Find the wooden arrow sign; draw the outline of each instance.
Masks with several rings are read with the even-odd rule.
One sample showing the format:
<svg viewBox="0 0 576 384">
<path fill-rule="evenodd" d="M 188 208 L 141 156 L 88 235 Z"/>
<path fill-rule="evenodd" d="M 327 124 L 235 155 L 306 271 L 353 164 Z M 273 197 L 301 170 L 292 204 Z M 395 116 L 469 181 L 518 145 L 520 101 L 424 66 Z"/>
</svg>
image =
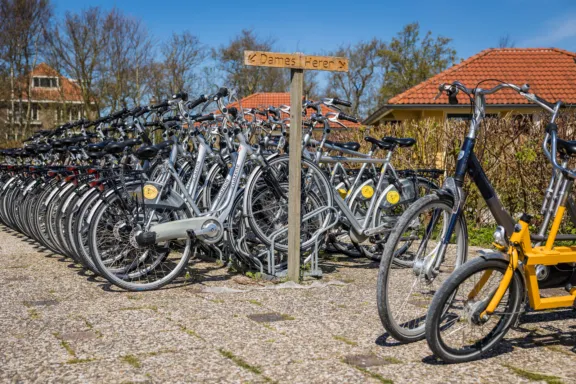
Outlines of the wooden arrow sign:
<svg viewBox="0 0 576 384">
<path fill-rule="evenodd" d="M 251 66 L 261 66 L 283 68 L 332 71 L 337 71 L 348 72 L 348 62 L 347 58 L 326 56 L 314 56 L 299 54 L 291 54 L 271 52 L 255 51 L 244 51 L 244 64 Z"/>
</svg>

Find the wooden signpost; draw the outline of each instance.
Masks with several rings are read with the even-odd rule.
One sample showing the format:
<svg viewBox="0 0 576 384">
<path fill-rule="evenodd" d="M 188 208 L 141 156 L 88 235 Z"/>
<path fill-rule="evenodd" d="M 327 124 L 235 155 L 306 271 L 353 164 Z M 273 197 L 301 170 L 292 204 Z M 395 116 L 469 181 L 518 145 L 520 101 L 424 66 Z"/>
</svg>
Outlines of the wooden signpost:
<svg viewBox="0 0 576 384">
<path fill-rule="evenodd" d="M 301 214 L 300 209 L 301 181 L 302 123 L 302 105 L 304 70 L 319 70 L 348 72 L 348 60 L 340 57 L 316 56 L 305 55 L 300 53 L 292 54 L 257 51 L 244 51 L 244 64 L 251 66 L 261 66 L 291 69 L 290 98 L 290 107 L 289 168 L 288 237 L 288 278 L 293 281 L 299 281 L 300 275 L 300 236 Z"/>
</svg>

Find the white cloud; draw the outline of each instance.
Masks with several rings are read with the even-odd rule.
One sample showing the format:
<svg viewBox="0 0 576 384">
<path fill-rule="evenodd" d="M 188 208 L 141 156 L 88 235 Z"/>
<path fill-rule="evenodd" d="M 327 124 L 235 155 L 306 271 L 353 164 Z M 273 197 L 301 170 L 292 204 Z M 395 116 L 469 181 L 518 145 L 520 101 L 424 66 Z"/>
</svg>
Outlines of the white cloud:
<svg viewBox="0 0 576 384">
<path fill-rule="evenodd" d="M 576 14 L 572 14 L 559 19 L 551 20 L 545 23 L 545 28 L 543 28 L 539 31 L 539 35 L 522 41 L 520 45 L 530 47 L 553 46 L 568 39 L 572 39 L 576 40 Z"/>
</svg>

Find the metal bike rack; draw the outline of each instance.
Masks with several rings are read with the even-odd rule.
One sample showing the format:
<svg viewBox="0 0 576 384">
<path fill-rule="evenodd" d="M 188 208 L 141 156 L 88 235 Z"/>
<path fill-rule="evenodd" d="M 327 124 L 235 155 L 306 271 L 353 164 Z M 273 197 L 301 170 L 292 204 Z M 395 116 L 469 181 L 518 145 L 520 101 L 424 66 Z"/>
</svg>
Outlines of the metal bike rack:
<svg viewBox="0 0 576 384">
<path fill-rule="evenodd" d="M 318 231 L 313 237 L 314 245 L 311 251 L 304 260 L 304 264 L 311 262 L 311 270 L 303 272 L 305 276 L 309 276 L 318 277 L 322 276 L 322 271 L 319 266 L 318 258 L 320 241 L 321 237 L 329 230 L 335 226 L 339 221 L 339 211 L 334 207 L 325 206 L 317 209 L 305 215 L 301 221 L 303 223 L 318 215 L 327 211 L 331 211 L 335 214 L 332 217 L 332 221 L 326 226 Z M 286 277 L 288 272 L 287 265 L 287 261 L 277 264 L 274 255 L 279 254 L 283 255 L 286 253 L 275 250 L 276 239 L 282 234 L 285 234 L 288 230 L 287 226 L 271 234 L 272 239 L 270 247 L 266 253 L 268 263 L 266 271 L 261 270 L 261 273 L 276 277 Z M 282 255 L 280 259 L 285 259 Z"/>
</svg>

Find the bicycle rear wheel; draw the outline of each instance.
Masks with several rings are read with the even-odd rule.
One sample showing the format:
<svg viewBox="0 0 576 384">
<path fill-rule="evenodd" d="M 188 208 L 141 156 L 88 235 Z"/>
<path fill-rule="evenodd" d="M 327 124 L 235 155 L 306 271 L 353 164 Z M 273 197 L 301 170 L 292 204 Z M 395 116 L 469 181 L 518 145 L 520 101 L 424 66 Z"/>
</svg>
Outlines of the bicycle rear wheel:
<svg viewBox="0 0 576 384">
<path fill-rule="evenodd" d="M 256 236 L 268 247 L 274 242 L 275 249 L 286 252 L 288 248 L 287 242 L 288 236 L 287 228 L 288 224 L 288 197 L 289 159 L 286 154 L 269 160 L 268 167 L 258 167 L 251 176 L 245 193 L 244 208 L 250 226 Z M 329 209 L 319 213 L 323 207 L 333 207 L 332 187 L 321 169 L 314 163 L 306 159 L 302 159 L 301 178 L 301 217 L 312 214 L 310 218 L 302 221 L 301 228 L 301 250 L 305 251 L 313 246 L 317 235 L 323 228 L 329 224 L 333 214 Z"/>
<path fill-rule="evenodd" d="M 136 233 L 141 230 L 149 219 L 154 224 L 188 218 L 190 214 L 182 210 L 169 210 L 151 209 L 139 204 L 119 193 L 114 193 L 102 204 L 95 206 L 90 224 L 88 240 L 92 260 L 100 273 L 104 277 L 111 283 L 123 289 L 134 291 L 140 291 L 157 289 L 169 283 L 181 274 L 187 264 L 192 252 L 191 240 L 186 240 L 183 252 L 171 250 L 171 242 L 146 246 L 139 246 L 135 240 Z"/>
</svg>

